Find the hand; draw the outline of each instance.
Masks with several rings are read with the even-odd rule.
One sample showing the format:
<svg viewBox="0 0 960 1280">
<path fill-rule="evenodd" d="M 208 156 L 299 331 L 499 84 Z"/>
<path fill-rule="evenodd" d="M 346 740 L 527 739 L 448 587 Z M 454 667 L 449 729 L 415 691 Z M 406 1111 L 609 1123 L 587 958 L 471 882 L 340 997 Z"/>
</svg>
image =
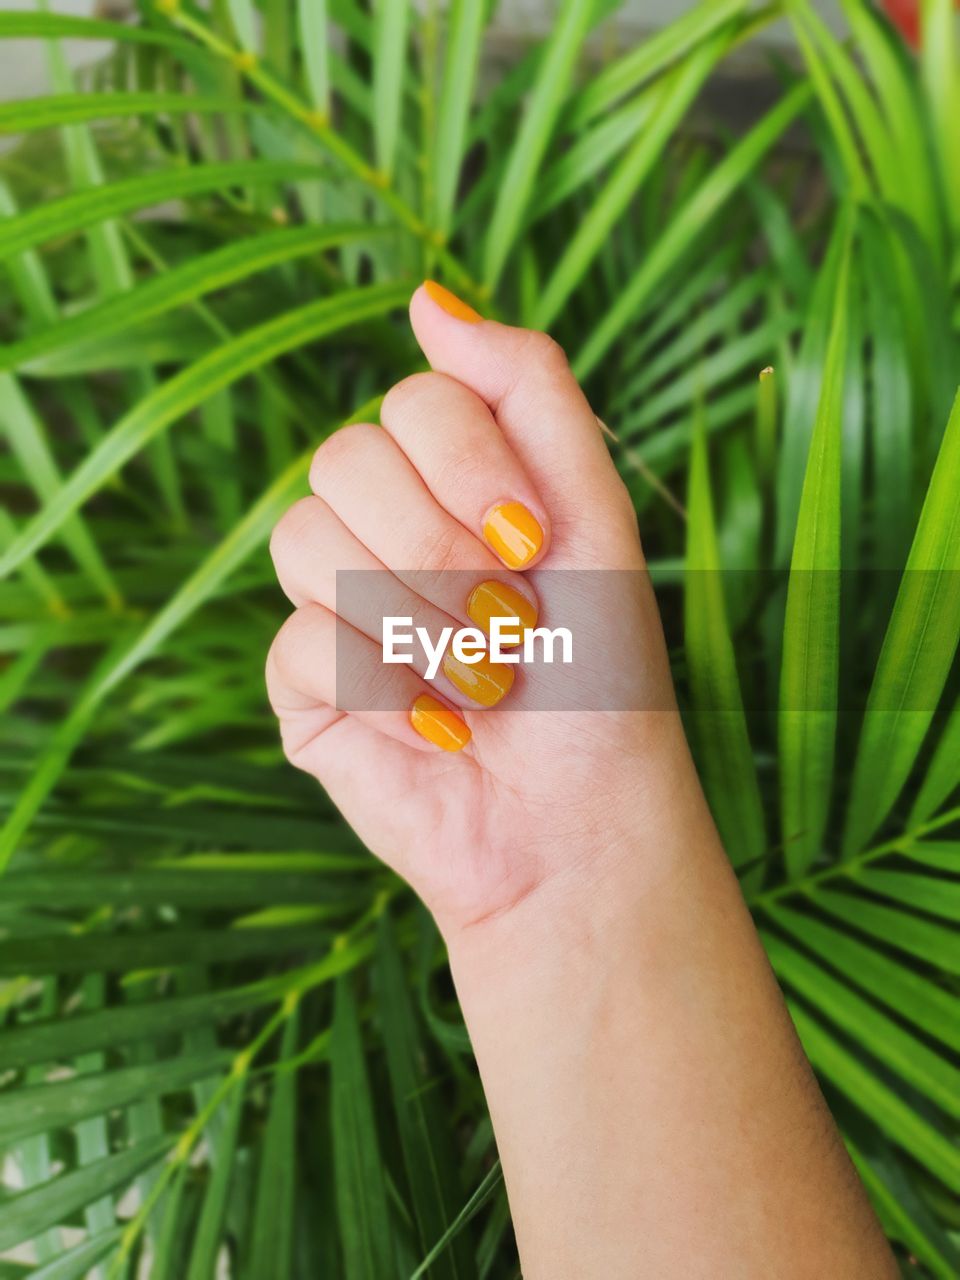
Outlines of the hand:
<svg viewBox="0 0 960 1280">
<path fill-rule="evenodd" d="M 289 758 L 318 778 L 368 845 L 413 885 L 441 926 L 495 1129 L 524 1276 L 560 1280 L 647 1276 L 892 1278 L 896 1269 L 803 1056 L 694 774 L 674 701 L 664 646 L 630 503 L 608 456 L 596 419 L 556 346 L 543 336 L 485 321 L 435 286 L 418 289 L 410 307 L 415 334 L 435 371 L 407 379 L 386 395 L 381 427 L 345 427 L 319 449 L 310 476 L 315 495 L 296 505 L 277 526 L 272 548 L 280 580 L 296 608 L 271 649 L 267 680 Z M 546 623 L 572 612 L 581 649 L 570 668 L 525 667 L 512 683 L 505 667 L 451 668 L 431 687 L 411 668 L 382 663 L 382 614 L 412 616 L 432 632 L 464 624 L 494 597 L 530 618 L 533 606 Z M 375 569 L 370 591 L 338 591 L 337 570 Z M 337 654 L 337 612 L 351 644 Z"/>
<path fill-rule="evenodd" d="M 296 608 L 270 650 L 267 685 L 290 761 L 317 777 L 364 842 L 415 887 L 446 933 L 503 913 L 548 884 L 565 884 L 579 896 L 590 884 L 607 883 L 648 848 L 650 874 L 678 840 L 676 823 L 658 840 L 656 814 L 666 810 L 707 820 L 676 710 L 656 604 L 646 575 L 633 506 L 609 456 L 596 418 L 556 344 L 545 335 L 486 321 L 432 284 L 417 290 L 410 305 L 413 329 L 435 372 L 415 374 L 391 389 L 382 404 L 381 425 L 345 426 L 318 448 L 311 471 L 312 496 L 299 501 L 278 524 L 270 544 L 280 582 Z M 502 608 L 548 623 L 573 597 L 573 613 L 589 616 L 571 674 L 554 668 L 550 678 L 569 681 L 570 703 L 542 702 L 542 673 L 483 661 L 480 673 L 448 664 L 432 685 L 410 667 L 383 665 L 381 648 L 382 612 L 392 611 L 431 628 L 474 626 Z M 626 691 L 620 709 L 598 710 L 593 688 L 605 684 L 609 672 Z M 337 570 L 381 570 L 365 591 L 337 592 Z M 337 606 L 353 638 L 349 661 L 336 662 Z M 337 690 L 348 693 L 353 713 L 336 709 Z M 618 570 L 605 593 L 598 570 Z"/>
</svg>

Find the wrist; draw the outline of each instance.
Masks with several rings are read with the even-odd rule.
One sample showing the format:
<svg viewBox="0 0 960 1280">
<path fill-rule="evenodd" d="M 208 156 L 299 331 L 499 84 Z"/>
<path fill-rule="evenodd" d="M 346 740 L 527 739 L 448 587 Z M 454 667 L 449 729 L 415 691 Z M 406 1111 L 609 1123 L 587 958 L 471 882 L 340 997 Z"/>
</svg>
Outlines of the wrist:
<svg viewBox="0 0 960 1280">
<path fill-rule="evenodd" d="M 690 883 L 713 883 L 717 877 L 732 884 L 735 895 L 739 892 L 692 766 L 688 775 L 679 770 L 672 777 L 669 793 L 654 797 L 639 784 L 624 789 L 631 803 L 605 806 L 594 840 L 578 834 L 576 848 L 549 850 L 555 870 L 548 869 L 530 891 L 508 905 L 468 922 L 438 920 L 459 985 L 477 975 L 478 984 L 493 990 L 515 983 L 523 974 L 542 975 L 551 968 L 615 962 L 623 945 L 632 947 L 643 937 L 655 948 L 657 936 L 675 913 L 687 914 L 695 896 Z"/>
</svg>

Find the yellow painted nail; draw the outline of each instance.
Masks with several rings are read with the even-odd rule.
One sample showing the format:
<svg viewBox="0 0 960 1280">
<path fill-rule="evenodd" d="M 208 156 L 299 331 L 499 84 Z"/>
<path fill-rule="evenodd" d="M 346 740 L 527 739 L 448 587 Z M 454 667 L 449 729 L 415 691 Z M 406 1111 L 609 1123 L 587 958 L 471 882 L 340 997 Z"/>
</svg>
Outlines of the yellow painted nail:
<svg viewBox="0 0 960 1280">
<path fill-rule="evenodd" d="M 426 292 L 432 301 L 453 317 L 471 323 L 478 323 L 484 318 L 475 310 L 438 282 L 431 280 L 425 280 L 424 287 Z"/>
<path fill-rule="evenodd" d="M 428 741 L 450 752 L 460 751 L 470 741 L 471 732 L 463 720 L 438 700 L 427 694 L 422 694 L 416 698 L 410 710 L 410 722 L 415 731 Z"/>
<path fill-rule="evenodd" d="M 512 665 L 493 662 L 485 655 L 473 664 L 464 663 L 448 650 L 443 659 L 443 670 L 448 679 L 467 697 L 485 707 L 492 707 L 502 700 L 510 690 L 514 682 L 514 669 Z"/>
<path fill-rule="evenodd" d="M 469 618 L 489 636 L 494 617 L 518 620 L 521 637 L 527 630 L 535 627 L 538 619 L 538 609 L 524 595 L 507 584 L 496 580 L 488 580 L 477 585 L 468 598 L 466 608 Z"/>
<path fill-rule="evenodd" d="M 511 569 L 519 569 L 529 563 L 538 553 L 543 543 L 543 530 L 533 514 L 520 502 L 509 502 L 494 507 L 488 515 L 483 526 L 483 533 L 487 542 L 504 563 Z"/>
</svg>

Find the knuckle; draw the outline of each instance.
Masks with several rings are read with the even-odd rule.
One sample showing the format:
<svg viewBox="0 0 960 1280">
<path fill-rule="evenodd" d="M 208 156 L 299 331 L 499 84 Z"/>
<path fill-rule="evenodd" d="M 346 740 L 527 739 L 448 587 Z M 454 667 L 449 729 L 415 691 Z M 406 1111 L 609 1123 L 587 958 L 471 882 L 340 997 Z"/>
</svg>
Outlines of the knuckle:
<svg viewBox="0 0 960 1280">
<path fill-rule="evenodd" d="M 465 563 L 462 534 L 457 527 L 444 524 L 441 528 L 432 530 L 412 545 L 410 549 L 410 563 L 404 576 L 407 583 L 416 594 L 425 601 L 438 601 L 448 598 L 450 582 L 445 580 L 452 574 L 461 574 L 469 566 Z M 429 610 L 428 618 L 424 625 L 429 625 Z"/>
<path fill-rule="evenodd" d="M 317 499 L 309 496 L 300 499 L 284 512 L 274 526 L 269 540 L 269 551 L 274 565 L 277 566 L 285 560 L 291 549 L 297 545 L 306 526 L 312 522 L 317 513 Z"/>
<path fill-rule="evenodd" d="M 452 382 L 446 375 L 433 371 L 421 371 L 410 375 L 394 385 L 386 394 L 381 405 L 381 420 L 389 431 L 399 433 L 422 420 L 442 396 L 450 394 Z"/>
<path fill-rule="evenodd" d="M 302 728 L 286 719 L 281 718 L 279 723 L 281 749 L 287 762 L 294 767 L 305 772 L 311 772 L 305 758 L 303 735 Z"/>
<path fill-rule="evenodd" d="M 515 397 L 525 401 L 538 394 L 537 388 L 572 379 L 572 374 L 564 350 L 556 340 L 542 331 L 526 330 L 521 335 L 516 346 L 503 361 L 503 386 L 497 400 L 501 406 Z"/>
<path fill-rule="evenodd" d="M 287 617 L 275 635 L 268 652 L 266 666 L 268 689 L 275 684 L 290 687 L 295 685 L 295 656 L 299 649 L 299 635 L 302 625 L 301 610 L 297 609 Z"/>
<path fill-rule="evenodd" d="M 322 659 L 327 647 L 324 625 L 330 617 L 324 606 L 311 602 L 296 608 L 284 621 L 275 636 L 268 653 L 267 670 L 278 678 L 281 685 L 295 689 L 304 685 L 303 675 Z"/>
<path fill-rule="evenodd" d="M 459 528 L 451 523 L 444 523 L 419 539 L 413 546 L 414 563 L 410 568 L 438 575 L 464 567 L 462 537 Z"/>
<path fill-rule="evenodd" d="M 362 691 L 359 696 L 367 709 L 373 710 L 392 709 L 397 701 L 397 694 L 395 668 L 382 663 L 378 663 L 369 667 L 363 674 L 362 683 Z"/>
<path fill-rule="evenodd" d="M 489 489 L 489 481 L 492 468 L 492 452 L 488 442 L 466 440 L 458 448 L 441 444 L 435 455 L 431 483 L 436 492 L 443 495 L 445 503 L 457 509 L 461 506 L 469 508 L 471 501 L 476 495 Z"/>
<path fill-rule="evenodd" d="M 437 631 L 437 619 L 436 610 L 425 597 L 416 595 L 408 603 L 408 613 L 412 620 L 413 629 L 422 628 L 430 635 L 431 639 L 435 640 Z"/>
<path fill-rule="evenodd" d="M 561 345 L 550 335 L 541 331 L 533 330 L 527 332 L 526 337 L 521 347 L 519 362 L 521 367 L 532 361 L 548 370 L 559 370 L 566 371 L 569 367 L 567 357 Z"/>
<path fill-rule="evenodd" d="M 310 469 L 310 487 L 319 494 L 326 485 L 335 484 L 336 478 L 346 468 L 355 468 L 358 454 L 370 447 L 372 437 L 381 430 L 372 424 L 356 423 L 341 427 L 324 440 L 314 453 Z"/>
</svg>

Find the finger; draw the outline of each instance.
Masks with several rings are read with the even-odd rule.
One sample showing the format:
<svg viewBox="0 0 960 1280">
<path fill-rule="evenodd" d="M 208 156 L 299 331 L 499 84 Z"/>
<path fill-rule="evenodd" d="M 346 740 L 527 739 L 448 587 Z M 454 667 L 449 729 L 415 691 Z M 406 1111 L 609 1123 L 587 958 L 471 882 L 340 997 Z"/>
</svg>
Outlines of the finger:
<svg viewBox="0 0 960 1280">
<path fill-rule="evenodd" d="M 362 423 L 342 428 L 321 445 L 316 453 L 310 475 L 312 488 L 373 555 L 411 589 L 450 616 L 489 632 L 491 616 L 519 618 L 523 626 L 536 626 L 538 611 L 536 596 L 521 575 L 508 573 L 490 549 L 439 505 L 408 458 L 385 430 Z"/>
<path fill-rule="evenodd" d="M 343 709 L 385 735 L 420 751 L 461 751 L 472 738 L 467 724 L 406 664 L 385 665 L 381 647 L 319 604 L 307 604 L 296 610 L 281 627 L 268 654 L 266 677 L 268 694 L 273 709 L 280 719 L 318 708 Z"/>
<path fill-rule="evenodd" d="M 452 295 L 429 282 L 415 291 L 409 308 L 416 337 L 434 370 L 448 374 L 475 392 L 487 405 L 551 515 L 553 543 L 550 566 L 571 567 L 582 565 L 620 567 L 636 555 L 633 508 L 603 440 L 595 416 L 558 345 L 546 335 L 464 315 L 450 300 Z"/>
<path fill-rule="evenodd" d="M 463 526 L 482 538 L 508 569 L 529 569 L 548 552 L 550 536 L 549 516 L 535 488 L 483 400 L 459 382 L 444 374 L 417 373 L 397 384 L 386 394 L 381 409 L 381 424 L 408 457 L 437 501 Z"/>
<path fill-rule="evenodd" d="M 276 524 L 269 545 L 280 587 L 297 607 L 309 602 L 320 604 L 379 645 L 384 643 L 384 619 L 403 619 L 405 629 L 414 636 L 422 628 L 434 646 L 430 655 L 422 643 L 411 645 L 412 667 L 421 676 L 427 678 L 443 696 L 462 708 L 490 708 L 509 693 L 514 683 L 514 667 L 483 658 L 469 664 L 458 659 L 447 643 L 441 660 L 442 637 L 460 629 L 460 623 L 409 588 L 391 572 L 363 545 L 322 499 L 312 495 L 294 504 Z"/>
</svg>

